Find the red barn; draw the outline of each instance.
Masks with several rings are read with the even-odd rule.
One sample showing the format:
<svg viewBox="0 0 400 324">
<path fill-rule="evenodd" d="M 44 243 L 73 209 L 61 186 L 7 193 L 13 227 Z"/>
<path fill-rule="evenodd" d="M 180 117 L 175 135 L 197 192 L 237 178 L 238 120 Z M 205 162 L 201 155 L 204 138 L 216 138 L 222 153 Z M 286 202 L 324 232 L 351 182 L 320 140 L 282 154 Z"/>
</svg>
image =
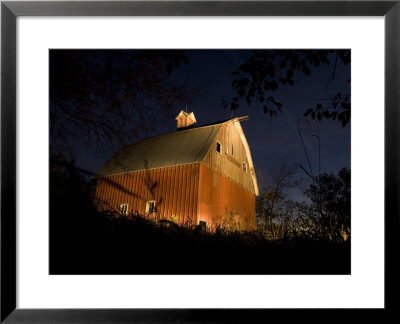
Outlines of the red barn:
<svg viewBox="0 0 400 324">
<path fill-rule="evenodd" d="M 172 220 L 180 224 L 186 223 L 214 228 L 218 226 L 226 226 L 233 229 L 250 230 L 256 228 L 255 207 L 255 197 L 259 192 L 249 146 L 239 122 L 246 117 L 235 118 L 201 127 L 193 127 L 196 122 L 194 114 L 181 111 L 176 119 L 178 128 L 175 132 L 142 140 L 122 148 L 97 173 L 96 195 L 101 209 L 110 208 L 118 210 L 125 216 L 131 213 L 150 217 L 156 220 L 162 218 Z"/>
</svg>

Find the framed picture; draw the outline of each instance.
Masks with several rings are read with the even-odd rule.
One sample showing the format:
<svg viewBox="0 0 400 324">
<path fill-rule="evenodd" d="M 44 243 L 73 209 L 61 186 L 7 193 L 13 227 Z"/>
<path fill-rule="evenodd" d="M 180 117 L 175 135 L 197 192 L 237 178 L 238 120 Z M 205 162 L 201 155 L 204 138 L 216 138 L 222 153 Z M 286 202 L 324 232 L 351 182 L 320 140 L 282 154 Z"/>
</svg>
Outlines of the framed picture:
<svg viewBox="0 0 400 324">
<path fill-rule="evenodd" d="M 290 309 L 299 317 L 298 308 L 373 308 L 393 312 L 398 281 L 395 248 L 399 242 L 398 213 L 399 29 L 400 4 L 396 1 L 217 1 L 35 2 L 3 1 L 1 6 L 2 50 L 1 150 L 2 154 L 1 243 L 1 321 L 10 322 L 202 322 L 243 322 L 250 316 L 268 316 L 275 308 Z M 254 291 L 269 290 L 267 296 Z M 348 292 L 337 300 L 343 290 Z"/>
</svg>

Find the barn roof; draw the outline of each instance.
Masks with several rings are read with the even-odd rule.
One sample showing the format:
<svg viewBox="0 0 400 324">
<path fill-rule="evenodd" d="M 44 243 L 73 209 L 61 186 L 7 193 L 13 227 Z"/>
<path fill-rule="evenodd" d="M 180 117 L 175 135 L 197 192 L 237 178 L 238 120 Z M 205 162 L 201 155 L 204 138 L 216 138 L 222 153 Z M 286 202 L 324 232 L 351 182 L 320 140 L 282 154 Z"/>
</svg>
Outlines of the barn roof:
<svg viewBox="0 0 400 324">
<path fill-rule="evenodd" d="M 98 172 L 95 176 L 99 177 L 135 171 L 199 162 L 203 161 L 222 125 L 225 121 L 187 130 L 179 131 L 163 135 L 142 140 L 121 148 Z"/>
</svg>

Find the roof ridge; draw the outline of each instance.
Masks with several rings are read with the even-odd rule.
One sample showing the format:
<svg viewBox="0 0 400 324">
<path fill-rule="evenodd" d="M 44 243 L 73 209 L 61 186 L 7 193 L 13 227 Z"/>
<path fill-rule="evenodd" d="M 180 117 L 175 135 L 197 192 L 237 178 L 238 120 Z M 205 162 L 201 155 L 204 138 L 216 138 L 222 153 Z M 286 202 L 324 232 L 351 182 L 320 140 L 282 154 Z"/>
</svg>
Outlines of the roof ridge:
<svg viewBox="0 0 400 324">
<path fill-rule="evenodd" d="M 130 144 L 123 145 L 120 149 L 128 147 L 136 144 L 140 142 L 144 142 L 145 141 L 154 139 L 160 137 L 175 134 L 181 134 L 186 132 L 198 130 L 203 128 L 215 126 L 228 122 L 237 118 L 237 117 L 218 122 L 216 122 L 211 124 L 207 124 L 200 126 L 188 129 L 175 131 L 173 132 L 163 134 L 159 135 L 153 136 L 136 141 Z"/>
<path fill-rule="evenodd" d="M 150 168 L 198 162 L 204 159 L 210 148 L 215 137 L 227 123 L 236 123 L 242 117 L 237 117 L 194 128 L 184 130 L 180 130 L 143 139 L 135 142 L 131 144 L 122 146 L 113 156 L 95 175 L 98 177 L 119 173 L 122 169 L 123 173 Z"/>
</svg>

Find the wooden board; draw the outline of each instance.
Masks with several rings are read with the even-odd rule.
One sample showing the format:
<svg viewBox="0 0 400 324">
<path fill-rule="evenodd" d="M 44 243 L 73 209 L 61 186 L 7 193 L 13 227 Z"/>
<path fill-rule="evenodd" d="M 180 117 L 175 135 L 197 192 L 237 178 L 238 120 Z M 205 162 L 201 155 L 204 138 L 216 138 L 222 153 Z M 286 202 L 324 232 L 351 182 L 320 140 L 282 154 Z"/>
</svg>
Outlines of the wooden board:
<svg viewBox="0 0 400 324">
<path fill-rule="evenodd" d="M 137 213 L 141 215 L 145 215 L 147 201 L 156 200 L 157 215 L 158 219 L 162 218 L 171 219 L 173 215 L 181 223 L 190 222 L 197 223 L 198 190 L 199 180 L 199 163 L 195 163 L 150 170 L 140 171 L 98 178 L 96 190 L 96 197 L 99 201 L 99 208 L 118 210 L 121 204 L 128 204 L 128 213 Z"/>
</svg>

